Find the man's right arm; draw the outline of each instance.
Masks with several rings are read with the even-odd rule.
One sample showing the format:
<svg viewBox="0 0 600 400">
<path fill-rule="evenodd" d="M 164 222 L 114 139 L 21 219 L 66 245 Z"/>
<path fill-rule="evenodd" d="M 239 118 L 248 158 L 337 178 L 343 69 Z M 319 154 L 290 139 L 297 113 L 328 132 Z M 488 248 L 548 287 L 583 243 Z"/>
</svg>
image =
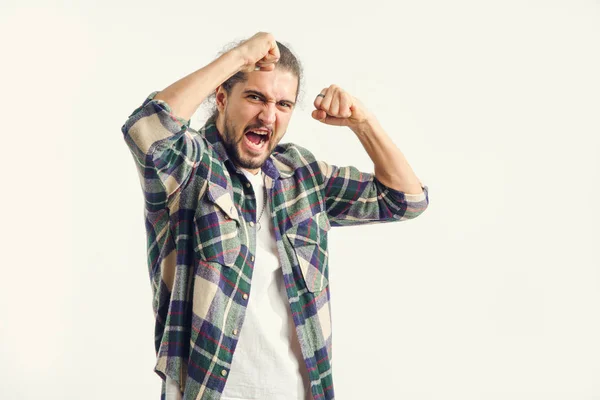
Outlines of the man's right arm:
<svg viewBox="0 0 600 400">
<path fill-rule="evenodd" d="M 198 163 L 202 158 L 206 149 L 198 138 L 194 138 L 192 133 L 188 131 L 189 122 L 177 116 L 171 109 L 168 103 L 154 98 L 158 92 L 153 92 L 146 99 L 141 106 L 132 113 L 122 127 L 124 138 L 133 156 L 146 202 L 146 208 L 150 211 L 157 211 L 166 207 L 171 197 L 191 176 Z"/>
<path fill-rule="evenodd" d="M 206 66 L 190 74 L 174 83 L 157 94 L 155 98 L 167 102 L 175 114 L 184 119 L 189 120 L 201 104 L 217 87 L 238 72 L 250 72 L 258 68 L 266 71 L 274 69 L 274 64 L 279 60 L 279 51 L 274 38 L 271 34 L 259 32 L 252 37 L 218 58 Z"/>
<path fill-rule="evenodd" d="M 236 48 L 231 51 L 224 54 L 209 64 L 179 80 L 158 93 L 154 98 L 168 103 L 174 114 L 185 120 L 189 120 L 206 98 L 220 85 L 240 70 L 246 64 L 239 49 Z"/>
<path fill-rule="evenodd" d="M 206 66 L 177 81 L 160 92 L 153 92 L 139 108 L 132 113 L 122 128 L 125 140 L 133 155 L 138 169 L 147 207 L 152 210 L 164 208 L 177 190 L 185 184 L 202 158 L 205 148 L 201 141 L 188 132 L 189 120 L 206 97 L 215 90 L 227 79 L 240 71 L 248 72 L 258 67 L 263 70 L 272 70 L 278 60 L 279 54 L 276 43 L 272 35 L 264 33 L 258 33 L 235 48 L 224 54 Z"/>
</svg>

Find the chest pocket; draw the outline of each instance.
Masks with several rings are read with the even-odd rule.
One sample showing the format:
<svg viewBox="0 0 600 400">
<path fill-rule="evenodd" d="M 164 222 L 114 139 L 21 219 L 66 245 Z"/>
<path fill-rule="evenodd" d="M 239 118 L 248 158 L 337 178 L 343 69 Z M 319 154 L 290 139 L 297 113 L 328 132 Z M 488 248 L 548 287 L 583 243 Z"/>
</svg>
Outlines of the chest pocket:
<svg viewBox="0 0 600 400">
<path fill-rule="evenodd" d="M 302 273 L 304 281 L 308 290 L 313 293 L 322 291 L 328 284 L 328 257 L 327 234 L 331 227 L 327 216 L 325 212 L 321 212 L 287 230 L 285 234 L 293 246 L 293 250 Z"/>
<path fill-rule="evenodd" d="M 232 192 L 209 181 L 206 194 L 199 203 L 199 208 L 194 219 L 195 230 L 194 245 L 195 251 L 198 257 L 206 261 L 216 262 L 229 267 L 233 266 L 240 252 L 241 243 L 239 235 L 240 223 L 240 218 L 232 198 Z"/>
</svg>

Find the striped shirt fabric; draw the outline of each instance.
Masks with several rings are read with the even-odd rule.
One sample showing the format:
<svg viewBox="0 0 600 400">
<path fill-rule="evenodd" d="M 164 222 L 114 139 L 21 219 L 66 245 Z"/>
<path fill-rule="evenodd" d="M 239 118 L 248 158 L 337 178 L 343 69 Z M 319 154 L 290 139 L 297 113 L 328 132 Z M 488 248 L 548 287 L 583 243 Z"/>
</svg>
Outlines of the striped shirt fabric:
<svg viewBox="0 0 600 400">
<path fill-rule="evenodd" d="M 165 397 L 165 376 L 179 382 L 184 399 L 218 400 L 227 380 L 239 335 L 242 329 L 247 305 L 252 300 L 251 287 L 256 249 L 256 230 L 257 206 L 251 184 L 238 167 L 229 159 L 214 120 L 210 120 L 199 130 L 192 129 L 189 122 L 176 116 L 166 102 L 153 99 L 158 92 L 152 92 L 128 118 L 122 128 L 124 139 L 133 156 L 143 190 L 148 269 L 152 289 L 155 320 L 155 348 L 157 359 L 154 370 L 163 380 L 161 399 Z M 327 235 L 331 227 L 407 220 L 419 216 L 428 206 L 428 191 L 426 186 L 421 194 L 406 194 L 383 185 L 373 174 L 361 172 L 353 167 L 337 167 L 317 160 L 309 151 L 295 144 L 279 144 L 262 167 L 267 191 L 267 205 L 272 212 L 275 237 L 288 300 L 310 381 L 312 395 L 315 400 L 334 399 L 332 372 L 332 338 Z"/>
</svg>

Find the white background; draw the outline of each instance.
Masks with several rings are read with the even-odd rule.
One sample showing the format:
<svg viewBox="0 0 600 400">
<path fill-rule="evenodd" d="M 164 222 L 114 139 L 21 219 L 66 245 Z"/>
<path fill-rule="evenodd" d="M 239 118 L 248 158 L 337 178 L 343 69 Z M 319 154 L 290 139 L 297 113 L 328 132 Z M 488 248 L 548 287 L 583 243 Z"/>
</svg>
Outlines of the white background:
<svg viewBox="0 0 600 400">
<path fill-rule="evenodd" d="M 430 207 L 421 217 L 408 222 L 357 228 L 339 228 L 331 232 L 331 271 L 336 399 L 469 400 L 600 400 L 600 189 L 600 3 L 596 1 L 554 0 L 345 2 L 265 1 L 197 1 L 167 3 L 147 1 L 59 2 L 26 5 L 3 1 L 0 7 L 0 104 L 2 112 L 2 248 L 0 302 L 0 399 L 159 399 L 160 379 L 155 373 L 151 292 L 146 263 L 142 195 L 133 161 L 119 130 L 128 116 L 150 94 L 211 61 L 227 42 L 267 30 L 292 47 L 305 65 L 304 105 L 296 110 L 284 141 L 296 141 L 330 163 L 372 170 L 372 166 L 352 132 L 319 124 L 310 118 L 312 98 L 324 87 L 336 83 L 364 102 L 378 117 L 430 190 Z M 201 113 L 192 125 L 197 128 L 203 123 Z"/>
</svg>

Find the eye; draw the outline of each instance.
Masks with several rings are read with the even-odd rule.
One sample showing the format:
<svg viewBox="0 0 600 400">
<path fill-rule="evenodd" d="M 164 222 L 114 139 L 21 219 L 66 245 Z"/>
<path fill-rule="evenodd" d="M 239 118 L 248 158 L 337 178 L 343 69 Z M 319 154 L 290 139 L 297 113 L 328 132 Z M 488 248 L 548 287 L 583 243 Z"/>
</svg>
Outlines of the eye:
<svg viewBox="0 0 600 400">
<path fill-rule="evenodd" d="M 284 101 L 280 102 L 279 101 L 279 105 L 283 107 L 290 108 L 291 108 L 291 104 L 286 102 L 282 102 Z"/>
<path fill-rule="evenodd" d="M 247 97 L 253 100 L 259 101 L 260 99 L 260 97 L 259 96 L 254 94 L 251 94 Z"/>
</svg>

